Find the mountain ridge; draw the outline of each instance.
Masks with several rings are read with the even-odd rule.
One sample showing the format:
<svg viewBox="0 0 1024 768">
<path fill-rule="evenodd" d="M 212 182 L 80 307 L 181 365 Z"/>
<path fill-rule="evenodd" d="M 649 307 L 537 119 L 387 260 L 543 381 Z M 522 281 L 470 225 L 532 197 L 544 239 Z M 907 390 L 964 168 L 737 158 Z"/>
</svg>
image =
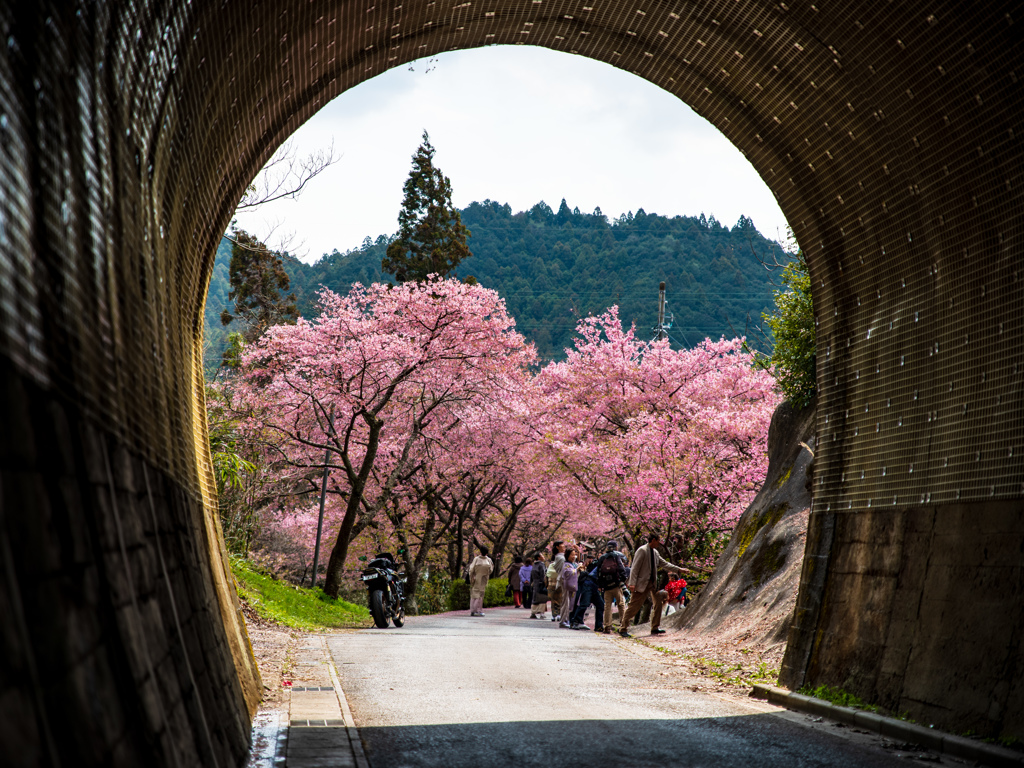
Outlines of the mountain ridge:
<svg viewBox="0 0 1024 768">
<path fill-rule="evenodd" d="M 723 226 L 713 217 L 663 216 L 640 209 L 611 220 L 598 209 L 588 215 L 569 207 L 563 198 L 557 212 L 543 202 L 515 214 L 509 205 L 489 200 L 472 203 L 459 212 L 470 231 L 469 246 L 473 254 L 458 267 L 459 277 L 474 276 L 483 286 L 499 291 L 522 333 L 536 344 L 541 361 L 563 358 L 579 319 L 617 304 L 624 322 L 635 322 L 639 333 L 653 335 L 657 313 L 658 283 L 665 281 L 674 323 L 668 334 L 675 345 L 691 346 L 708 337 L 744 335 L 760 325 L 760 313 L 772 305 L 774 284 L 764 261 L 787 260 L 779 244 L 764 237 L 744 215 L 731 227 Z M 310 265 L 286 254 L 284 260 L 301 315 L 313 317 L 317 290 L 322 285 L 342 294 L 356 281 L 365 284 L 393 279 L 379 265 L 392 236 L 382 235 L 344 253 L 335 250 Z M 207 370 L 216 369 L 228 330 L 220 326 L 219 315 L 227 303 L 230 242 L 224 239 L 218 248 L 206 310 L 207 336 Z M 761 337 L 750 340 L 753 346 L 763 348 L 769 344 Z"/>
</svg>

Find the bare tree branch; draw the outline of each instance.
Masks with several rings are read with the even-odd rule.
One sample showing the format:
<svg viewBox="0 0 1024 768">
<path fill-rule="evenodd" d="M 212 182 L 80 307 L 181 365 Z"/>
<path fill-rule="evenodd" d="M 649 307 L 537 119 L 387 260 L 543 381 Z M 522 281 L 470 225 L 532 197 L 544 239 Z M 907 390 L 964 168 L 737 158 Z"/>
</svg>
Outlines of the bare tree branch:
<svg viewBox="0 0 1024 768">
<path fill-rule="evenodd" d="M 301 158 L 297 154 L 294 146 L 289 140 L 281 146 L 250 184 L 236 207 L 236 213 L 252 210 L 259 206 L 282 199 L 295 199 L 309 182 L 339 160 L 342 156 L 335 154 L 333 140 L 329 148 L 316 150 Z"/>
</svg>

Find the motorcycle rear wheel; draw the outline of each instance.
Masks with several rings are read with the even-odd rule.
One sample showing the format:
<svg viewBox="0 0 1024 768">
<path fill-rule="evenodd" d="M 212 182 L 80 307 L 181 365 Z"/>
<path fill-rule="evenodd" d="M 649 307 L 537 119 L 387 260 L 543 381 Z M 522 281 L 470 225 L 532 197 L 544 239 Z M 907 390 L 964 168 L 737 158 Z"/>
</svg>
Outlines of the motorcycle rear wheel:
<svg viewBox="0 0 1024 768">
<path fill-rule="evenodd" d="M 371 590 L 369 593 L 369 608 L 375 624 L 379 628 L 388 628 L 388 617 L 384 607 L 383 592 L 380 590 Z"/>
<path fill-rule="evenodd" d="M 397 610 L 393 616 L 392 615 L 392 620 L 396 628 L 397 627 L 402 627 L 405 622 L 405 613 L 404 604 L 400 603 Z"/>
</svg>

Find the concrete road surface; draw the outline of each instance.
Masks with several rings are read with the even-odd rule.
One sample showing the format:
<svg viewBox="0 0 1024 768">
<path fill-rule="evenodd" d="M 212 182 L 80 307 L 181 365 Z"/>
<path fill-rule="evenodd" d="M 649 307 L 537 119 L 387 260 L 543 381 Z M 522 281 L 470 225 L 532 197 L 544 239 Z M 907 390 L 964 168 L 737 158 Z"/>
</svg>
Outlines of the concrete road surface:
<svg viewBox="0 0 1024 768">
<path fill-rule="evenodd" d="M 440 768 L 606 766 L 629 768 L 676 766 L 760 766 L 786 768 L 801 766 L 906 766 L 917 753 L 883 749 L 881 740 L 753 700 L 692 692 L 693 678 L 666 665 L 656 652 L 614 637 L 560 629 L 549 620 L 530 620 L 527 610 L 489 609 L 482 618 L 451 614 L 409 618 L 405 627 L 367 630 L 330 637 L 329 646 L 372 768 Z"/>
</svg>

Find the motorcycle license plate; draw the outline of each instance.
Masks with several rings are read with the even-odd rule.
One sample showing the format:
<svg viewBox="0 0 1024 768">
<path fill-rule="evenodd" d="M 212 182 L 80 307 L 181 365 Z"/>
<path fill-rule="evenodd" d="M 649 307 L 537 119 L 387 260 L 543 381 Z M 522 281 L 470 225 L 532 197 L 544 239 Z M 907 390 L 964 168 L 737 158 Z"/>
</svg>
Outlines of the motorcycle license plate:
<svg viewBox="0 0 1024 768">
<path fill-rule="evenodd" d="M 364 575 L 361 577 L 363 581 L 369 581 L 378 578 L 378 574 L 371 574 L 369 575 Z"/>
</svg>

